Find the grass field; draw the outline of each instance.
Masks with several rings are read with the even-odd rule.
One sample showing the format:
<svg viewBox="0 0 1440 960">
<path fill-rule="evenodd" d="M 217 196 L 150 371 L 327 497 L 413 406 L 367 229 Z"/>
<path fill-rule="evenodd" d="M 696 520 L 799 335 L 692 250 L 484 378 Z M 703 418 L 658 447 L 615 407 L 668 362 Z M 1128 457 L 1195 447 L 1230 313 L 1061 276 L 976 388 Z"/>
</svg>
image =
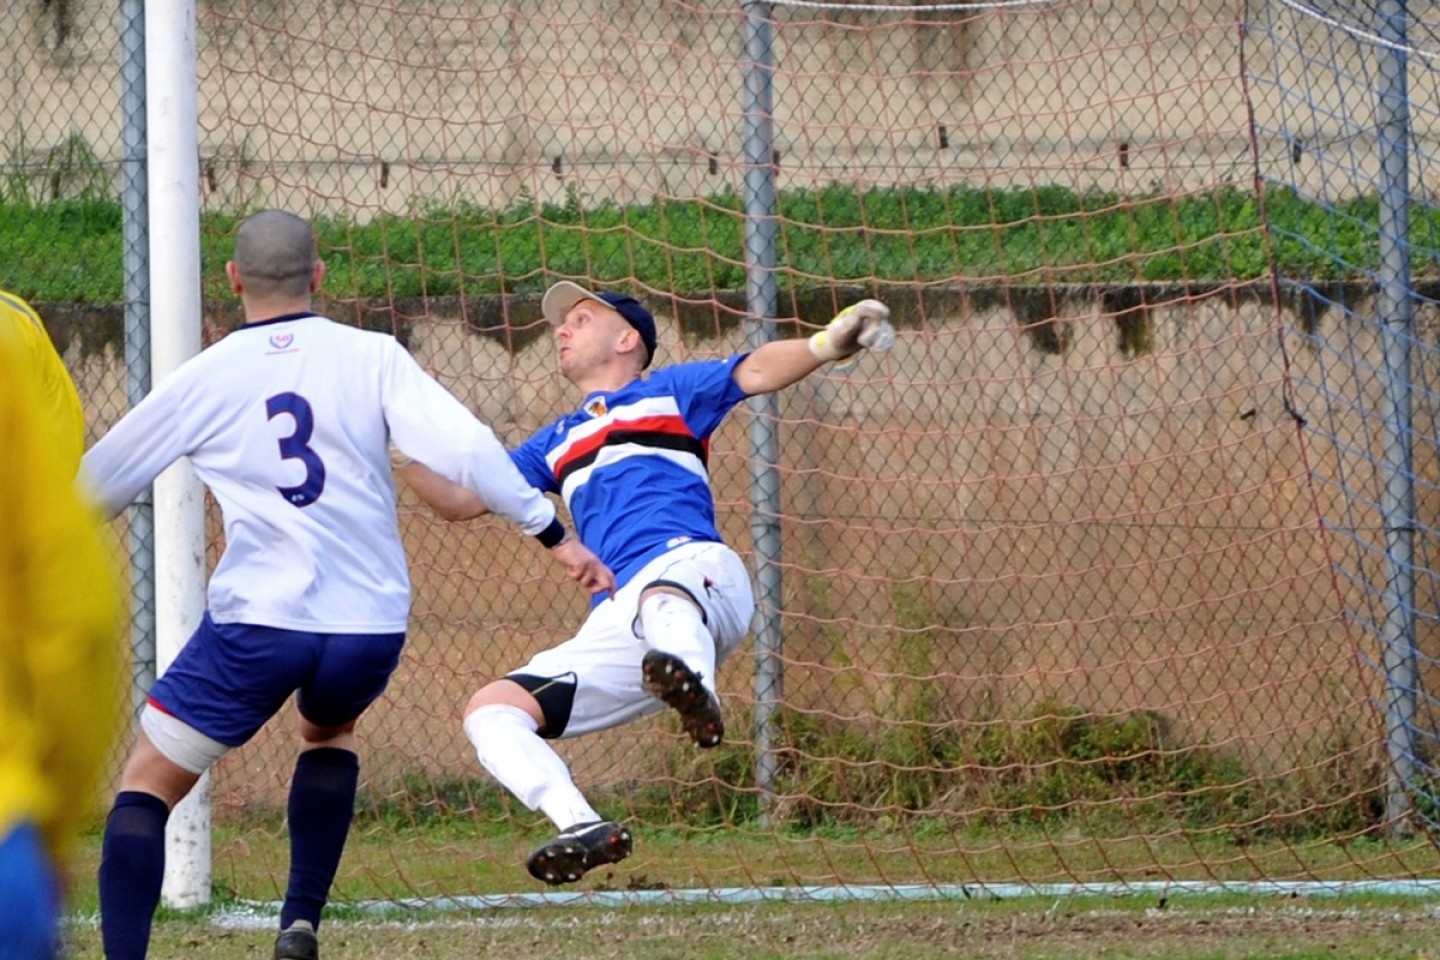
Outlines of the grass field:
<svg viewBox="0 0 1440 960">
<path fill-rule="evenodd" d="M 910 903 L 776 904 L 735 907 L 598 908 L 590 907 L 537 908 L 363 919 L 342 915 L 322 926 L 322 956 L 330 960 L 373 960 L 404 957 L 456 960 L 487 956 L 514 960 L 568 958 L 661 958 L 892 960 L 939 956 L 992 960 L 1074 960 L 1078 957 L 1156 960 L 1435 960 L 1440 957 L 1440 901 L 1390 898 L 1244 899 L 1198 896 L 1161 901 L 1127 898 L 1040 902 L 1032 898 L 996 903 Z M 268 958 L 274 936 L 272 919 L 231 909 L 200 918 L 168 918 L 157 923 L 152 958 Z M 73 925 L 68 938 L 75 957 L 100 957 L 98 931 L 91 920 Z"/>
<path fill-rule="evenodd" d="M 337 883 L 337 901 L 321 931 L 324 960 L 523 958 L 698 958 L 878 960 L 935 956 L 996 960 L 1073 960 L 1077 957 L 1157 960 L 1440 960 L 1440 893 L 1311 895 L 1166 892 L 1156 885 L 1185 877 L 1125 869 L 1125 845 L 1119 841 L 1059 861 L 1031 838 L 1009 837 L 1011 849 L 1030 851 L 1018 860 L 964 858 L 997 884 L 1001 877 L 1105 876 L 1106 869 L 1137 885 L 1134 892 L 1099 896 L 1014 896 L 895 902 L 840 899 L 698 904 L 666 896 L 665 891 L 706 890 L 695 878 L 718 877 L 748 860 L 757 879 L 774 863 L 773 839 L 696 843 L 679 831 L 642 833 L 635 857 L 565 890 L 583 894 L 575 904 L 530 905 L 542 891 L 518 863 L 535 838 L 513 832 L 488 836 L 441 823 L 404 833 L 357 829 Z M 214 904 L 199 912 L 163 911 L 156 924 L 152 958 L 269 958 L 285 864 L 284 836 L 263 823 L 221 825 L 216 831 Z M 1335 882 L 1440 876 L 1440 856 L 1429 841 L 1371 843 L 1247 846 L 1244 856 L 1212 877 L 1193 867 L 1190 879 L 1316 879 Z M 74 958 L 100 957 L 93 879 L 99 839 L 91 837 L 75 875 L 75 916 L 67 934 Z M 1223 854 L 1197 849 L 1193 842 L 1153 838 L 1132 842 L 1136 862 L 1197 861 L 1197 853 Z M 813 851 L 813 866 L 792 858 L 788 868 L 798 876 L 823 876 L 824 844 L 797 844 L 797 859 Z M 402 903 L 411 895 L 436 898 L 439 891 L 475 896 L 459 905 Z M 951 877 L 935 874 L 936 882 L 975 883 L 974 871 Z M 975 848 L 996 848 L 998 837 L 976 836 Z M 476 910 L 465 905 L 481 897 L 498 905 Z"/>
</svg>

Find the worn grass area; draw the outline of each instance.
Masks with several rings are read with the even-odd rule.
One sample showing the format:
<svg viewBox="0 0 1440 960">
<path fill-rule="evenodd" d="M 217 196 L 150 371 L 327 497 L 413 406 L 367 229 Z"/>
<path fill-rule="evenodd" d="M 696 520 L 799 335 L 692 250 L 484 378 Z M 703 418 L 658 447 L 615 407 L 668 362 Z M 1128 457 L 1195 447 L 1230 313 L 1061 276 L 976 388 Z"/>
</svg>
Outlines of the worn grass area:
<svg viewBox="0 0 1440 960">
<path fill-rule="evenodd" d="M 403 830 L 357 823 L 322 934 L 325 960 L 417 957 L 456 960 L 463 958 L 699 958 L 877 960 L 964 956 L 973 960 L 1063 960 L 1094 957 L 1143 960 L 1440 960 L 1440 897 L 1236 895 L 1144 892 L 1127 895 L 908 902 L 790 902 L 714 905 L 509 905 L 480 910 L 401 906 L 411 898 L 542 892 L 519 863 L 545 829 L 500 829 L 464 821 L 441 821 Z M 1295 879 L 1335 881 L 1440 877 L 1440 855 L 1427 840 L 1236 844 L 1205 835 L 1110 839 L 1044 830 L 919 834 L 823 831 L 800 834 L 642 829 L 634 857 L 567 889 L 579 892 L 685 890 L 766 885 L 1021 882 Z M 152 958 L 269 958 L 287 856 L 283 830 L 263 818 L 216 827 L 213 905 L 203 912 L 162 911 L 156 925 Z M 74 876 L 75 917 L 67 935 L 75 958 L 100 957 L 94 878 L 99 838 L 90 837 Z"/>
<path fill-rule="evenodd" d="M 1440 957 L 1440 902 L 1370 898 L 1309 900 L 1194 897 L 1164 905 L 1130 898 L 1040 902 L 1030 898 L 1003 903 L 776 904 L 744 907 L 568 908 L 501 909 L 482 913 L 359 919 L 343 915 L 322 927 L 322 955 L 331 960 L 501 957 L 512 960 L 584 957 L 593 960 L 734 960 L 911 960 L 916 957 L 965 957 L 974 960 L 1074 960 L 1078 957 L 1140 960 L 1435 960 Z M 214 960 L 221 958 L 268 958 L 274 934 L 267 919 L 230 911 L 203 918 L 167 917 L 157 924 L 151 957 Z M 68 936 L 74 958 L 99 957 L 98 933 L 90 922 L 73 925 Z"/>
<path fill-rule="evenodd" d="M 712 830 L 660 828 L 634 823 L 635 855 L 620 864 L 594 872 L 569 890 L 707 890 L 742 887 L 996 883 L 1025 885 L 1118 882 L 1300 880 L 1333 882 L 1383 879 L 1440 878 L 1440 853 L 1429 840 L 1273 841 L 1238 844 L 1217 833 L 1197 832 L 1114 837 L 1092 835 L 1074 828 L 991 831 L 770 831 L 735 827 Z M 525 856 L 549 834 L 538 820 L 527 828 L 473 823 L 462 818 L 404 827 L 359 822 L 351 835 L 332 898 L 337 903 L 542 891 L 522 866 Z M 288 862 L 287 839 L 280 825 L 261 818 L 220 825 L 214 830 L 213 887 L 218 901 L 271 902 L 282 897 Z M 74 872 L 73 903 L 81 914 L 97 909 L 94 876 L 99 857 L 99 836 L 88 837 Z"/>
</svg>

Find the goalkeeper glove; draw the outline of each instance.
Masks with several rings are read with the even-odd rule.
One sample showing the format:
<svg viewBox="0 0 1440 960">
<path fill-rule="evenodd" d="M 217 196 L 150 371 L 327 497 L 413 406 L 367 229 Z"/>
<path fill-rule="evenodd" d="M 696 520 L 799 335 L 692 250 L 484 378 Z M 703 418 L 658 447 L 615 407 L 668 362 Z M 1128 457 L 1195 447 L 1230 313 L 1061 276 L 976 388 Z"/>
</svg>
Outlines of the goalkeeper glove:
<svg viewBox="0 0 1440 960">
<path fill-rule="evenodd" d="M 843 360 L 867 348 L 883 351 L 888 349 L 893 342 L 894 332 L 889 320 L 890 311 L 886 305 L 874 299 L 865 299 L 846 307 L 822 329 L 809 337 L 809 346 L 813 355 L 823 361 Z"/>
</svg>

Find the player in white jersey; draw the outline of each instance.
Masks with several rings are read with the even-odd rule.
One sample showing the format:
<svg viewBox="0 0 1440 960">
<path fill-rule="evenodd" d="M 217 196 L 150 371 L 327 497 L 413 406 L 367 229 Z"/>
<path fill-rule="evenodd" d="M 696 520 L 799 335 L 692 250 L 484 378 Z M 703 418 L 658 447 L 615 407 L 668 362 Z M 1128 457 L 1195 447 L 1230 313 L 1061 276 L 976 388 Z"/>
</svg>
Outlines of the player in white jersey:
<svg viewBox="0 0 1440 960">
<path fill-rule="evenodd" d="M 187 456 L 223 511 L 226 548 L 210 581 L 203 623 L 153 687 L 105 829 L 100 879 L 102 938 L 108 960 L 137 960 L 145 955 L 164 872 L 164 827 L 170 811 L 225 752 L 246 742 L 295 694 L 302 740 L 288 800 L 292 866 L 274 956 L 312 960 L 319 955 L 315 932 L 348 834 L 358 775 L 356 719 L 381 693 L 398 662 L 409 614 L 410 584 L 399 532 L 389 449 L 391 444 L 479 496 L 550 550 L 571 578 L 592 592 L 610 591 L 614 577 L 587 547 L 567 534 L 552 502 L 523 478 L 491 431 L 424 370 L 393 337 L 338 324 L 310 310 L 325 274 L 309 224 L 292 214 L 269 209 L 241 223 L 226 275 L 242 303 L 247 323 L 177 369 L 110 430 L 82 459 L 82 478 L 110 516 L 124 508 L 173 461 Z"/>
<path fill-rule="evenodd" d="M 597 814 L 574 784 L 566 765 L 545 740 L 583 735 L 624 723 L 667 706 L 678 712 L 685 732 L 703 749 L 720 744 L 725 729 L 714 682 L 716 667 L 744 638 L 755 610 L 749 574 L 739 556 L 720 540 L 707 469 L 709 438 L 731 408 L 747 397 L 792 385 L 827 362 L 851 356 L 866 347 L 885 348 L 893 335 L 884 304 L 866 299 L 842 311 L 826 328 L 809 338 L 776 341 L 728 359 L 671 365 L 644 376 L 657 346 L 654 318 L 630 296 L 590 291 L 565 281 L 546 291 L 541 311 L 554 325 L 561 374 L 583 393 L 581 406 L 543 429 L 510 454 L 522 473 L 540 489 L 562 494 L 580 535 L 616 573 L 617 591 L 597 601 L 575 637 L 532 658 L 526 665 L 477 691 L 467 707 L 464 728 L 484 768 L 530 808 L 541 810 L 559 829 L 558 836 L 533 853 L 526 864 L 534 877 L 552 885 L 576 881 L 593 867 L 627 857 L 633 843 L 628 829 Z M 448 520 L 462 520 L 487 512 L 488 501 L 437 476 L 418 458 L 399 472 L 418 494 Z"/>
</svg>

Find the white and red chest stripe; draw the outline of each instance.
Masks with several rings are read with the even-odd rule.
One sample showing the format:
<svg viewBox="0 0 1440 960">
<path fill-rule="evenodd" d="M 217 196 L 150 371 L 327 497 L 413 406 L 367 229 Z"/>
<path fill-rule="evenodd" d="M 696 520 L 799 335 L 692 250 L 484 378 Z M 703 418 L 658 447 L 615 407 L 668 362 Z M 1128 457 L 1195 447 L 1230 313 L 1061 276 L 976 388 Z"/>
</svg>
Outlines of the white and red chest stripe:
<svg viewBox="0 0 1440 960">
<path fill-rule="evenodd" d="M 674 396 L 645 397 L 610 409 L 586 422 L 572 427 L 561 441 L 546 454 L 546 460 L 567 503 L 575 491 L 586 482 L 595 470 L 637 456 L 661 457 L 708 481 L 709 440 L 696 437 L 685 422 Z"/>
</svg>

